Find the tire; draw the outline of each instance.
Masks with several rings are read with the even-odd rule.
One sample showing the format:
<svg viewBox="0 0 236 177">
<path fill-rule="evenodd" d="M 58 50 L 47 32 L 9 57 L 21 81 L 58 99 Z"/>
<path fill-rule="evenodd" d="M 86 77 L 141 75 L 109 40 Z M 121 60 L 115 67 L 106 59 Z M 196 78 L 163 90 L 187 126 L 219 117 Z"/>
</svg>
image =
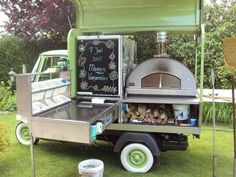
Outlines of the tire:
<svg viewBox="0 0 236 177">
<path fill-rule="evenodd" d="M 27 124 L 23 122 L 20 122 L 16 127 L 15 132 L 16 138 L 19 143 L 23 145 L 30 145 L 30 140 L 29 129 Z M 38 138 L 34 138 L 33 143 L 36 145 L 37 144 L 39 140 Z"/>
<path fill-rule="evenodd" d="M 154 162 L 154 159 L 152 153 L 148 147 L 142 144 L 138 143 L 133 143 L 125 146 L 121 152 L 120 159 L 123 166 L 126 170 L 130 172 L 141 173 L 145 173 L 149 171 L 152 167 Z"/>
</svg>

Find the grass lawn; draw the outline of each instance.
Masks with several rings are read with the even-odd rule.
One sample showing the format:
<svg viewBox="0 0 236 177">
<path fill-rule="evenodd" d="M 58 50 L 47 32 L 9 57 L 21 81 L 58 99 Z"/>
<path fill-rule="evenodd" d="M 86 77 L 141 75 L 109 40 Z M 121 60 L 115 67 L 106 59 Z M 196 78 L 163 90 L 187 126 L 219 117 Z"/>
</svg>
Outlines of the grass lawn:
<svg viewBox="0 0 236 177">
<path fill-rule="evenodd" d="M 80 161 L 90 158 L 94 158 L 101 159 L 104 163 L 105 166 L 104 177 L 208 177 L 212 176 L 212 131 L 210 126 L 204 126 L 202 130 L 201 139 L 194 139 L 189 135 L 189 146 L 188 150 L 183 152 L 179 151 L 161 152 L 160 163 L 155 164 L 151 172 L 144 174 L 135 174 L 124 171 L 120 164 L 119 159 L 119 154 L 114 153 L 112 147 L 107 144 L 103 144 L 103 146 L 89 146 L 70 143 L 65 143 L 40 140 L 38 145 L 35 147 L 36 177 L 79 177 L 77 167 Z M 16 141 L 14 132 L 17 122 L 15 119 L 15 114 L 0 114 L 0 121 L 8 125 L 9 126 L 10 146 L 4 154 L 0 155 L 0 177 L 31 177 L 30 147 L 21 145 Z M 217 176 L 231 177 L 233 172 L 232 168 L 233 162 L 233 133 L 231 128 L 223 126 L 225 127 L 218 127 L 217 136 Z"/>
</svg>

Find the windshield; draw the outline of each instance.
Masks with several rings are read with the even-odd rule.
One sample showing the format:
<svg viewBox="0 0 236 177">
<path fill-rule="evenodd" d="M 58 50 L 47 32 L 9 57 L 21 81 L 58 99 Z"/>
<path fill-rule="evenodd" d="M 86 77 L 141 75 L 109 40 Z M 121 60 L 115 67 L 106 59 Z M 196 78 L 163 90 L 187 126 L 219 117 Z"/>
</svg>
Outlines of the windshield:
<svg viewBox="0 0 236 177">
<path fill-rule="evenodd" d="M 39 57 L 32 71 L 32 73 L 50 73 L 48 74 L 44 74 L 39 76 L 33 75 L 32 76 L 31 80 L 34 81 L 38 81 L 50 79 L 54 78 L 52 73 L 54 73 L 62 71 L 67 71 L 67 70 L 69 66 L 68 58 L 65 56 L 44 56 L 46 57 L 40 56 L 42 57 Z"/>
</svg>

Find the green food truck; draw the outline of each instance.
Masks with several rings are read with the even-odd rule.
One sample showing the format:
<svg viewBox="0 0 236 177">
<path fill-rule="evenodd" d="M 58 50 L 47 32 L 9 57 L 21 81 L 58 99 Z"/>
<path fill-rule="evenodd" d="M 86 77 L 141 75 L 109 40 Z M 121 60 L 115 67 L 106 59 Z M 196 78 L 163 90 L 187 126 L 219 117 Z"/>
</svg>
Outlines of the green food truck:
<svg viewBox="0 0 236 177">
<path fill-rule="evenodd" d="M 90 144 L 98 140 L 108 141 L 114 144 L 114 152 L 120 152 L 120 161 L 124 168 L 129 172 L 145 173 L 149 171 L 162 152 L 170 150 L 186 150 L 188 146 L 188 135 L 200 137 L 202 91 L 203 83 L 204 25 L 201 24 L 201 13 L 203 4 L 202 0 L 80 0 L 72 0 L 76 10 L 77 23 L 75 28 L 70 30 L 68 37 L 68 55 L 69 63 L 68 67 L 57 74 L 58 78 L 47 75 L 51 73 L 39 69 L 31 74 L 17 74 L 17 119 L 25 126 L 17 127 L 18 135 L 33 147 L 33 143 L 37 143 L 38 139 L 45 139 Z M 200 83 L 197 83 L 196 76 L 186 66 L 175 59 L 169 57 L 166 48 L 168 40 L 168 35 L 173 33 L 189 33 L 195 36 L 195 41 L 200 41 L 201 49 L 201 58 L 196 57 L 196 71 L 198 67 L 197 63 L 201 63 L 200 70 Z M 147 32 L 152 31 L 157 32 L 157 50 L 156 55 L 149 59 L 145 59 L 142 63 L 136 64 L 137 43 L 130 36 L 139 32 Z M 39 67 L 47 69 L 46 61 Z M 201 91 L 196 91 L 199 86 Z"/>
</svg>

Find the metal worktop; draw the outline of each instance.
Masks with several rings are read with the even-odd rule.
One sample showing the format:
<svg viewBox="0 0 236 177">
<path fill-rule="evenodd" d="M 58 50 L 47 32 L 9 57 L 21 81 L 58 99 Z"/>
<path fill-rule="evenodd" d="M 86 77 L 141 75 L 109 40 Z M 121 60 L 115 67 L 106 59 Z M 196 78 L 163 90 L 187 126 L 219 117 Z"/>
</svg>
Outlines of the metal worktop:
<svg viewBox="0 0 236 177">
<path fill-rule="evenodd" d="M 86 102 L 79 102 L 73 101 L 69 103 L 55 109 L 49 111 L 45 113 L 38 115 L 37 117 L 47 118 L 52 119 L 56 119 L 60 120 L 61 119 L 71 121 L 77 121 L 90 123 L 90 124 L 94 122 L 103 114 L 111 108 L 112 104 L 94 104 Z"/>
</svg>

